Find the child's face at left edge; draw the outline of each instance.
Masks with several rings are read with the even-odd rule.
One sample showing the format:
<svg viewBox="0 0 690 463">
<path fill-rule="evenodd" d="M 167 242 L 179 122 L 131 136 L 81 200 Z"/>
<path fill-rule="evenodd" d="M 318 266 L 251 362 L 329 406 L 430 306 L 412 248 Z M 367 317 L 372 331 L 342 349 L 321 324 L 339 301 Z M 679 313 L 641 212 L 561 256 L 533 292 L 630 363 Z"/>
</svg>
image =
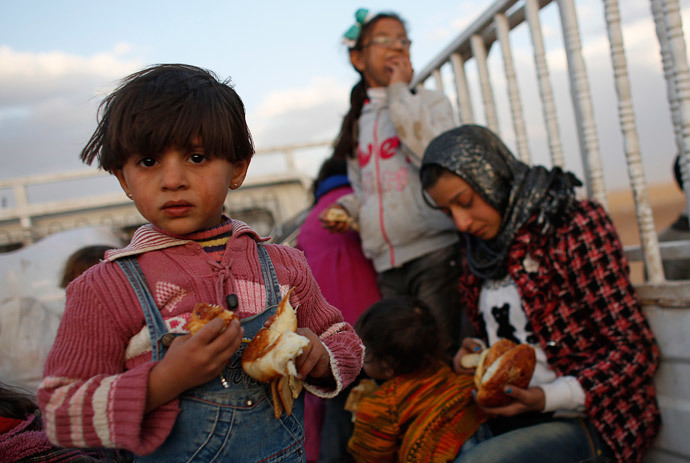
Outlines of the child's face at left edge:
<svg viewBox="0 0 690 463">
<path fill-rule="evenodd" d="M 133 200 L 137 209 L 149 222 L 171 234 L 182 235 L 212 227 L 220 224 L 225 200 L 229 189 L 236 189 L 243 183 L 249 164 L 249 160 L 234 163 L 222 158 L 210 156 L 204 152 L 201 140 L 195 139 L 190 149 L 172 146 L 155 156 L 131 154 L 122 169 L 114 172 L 126 194 Z"/>
<path fill-rule="evenodd" d="M 387 363 L 379 359 L 375 358 L 369 352 L 365 351 L 365 355 L 363 363 L 363 370 L 368 376 L 374 379 L 385 381 L 392 378 L 394 374 L 393 370 L 387 365 Z"/>
</svg>

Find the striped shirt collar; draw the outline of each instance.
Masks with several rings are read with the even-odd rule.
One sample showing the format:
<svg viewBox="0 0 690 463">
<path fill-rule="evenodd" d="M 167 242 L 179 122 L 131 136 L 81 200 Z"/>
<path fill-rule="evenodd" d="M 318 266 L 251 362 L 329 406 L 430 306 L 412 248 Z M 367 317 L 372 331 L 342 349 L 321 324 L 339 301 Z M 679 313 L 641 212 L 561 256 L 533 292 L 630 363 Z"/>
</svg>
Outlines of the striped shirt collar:
<svg viewBox="0 0 690 463">
<path fill-rule="evenodd" d="M 130 243 L 125 248 L 110 250 L 105 253 L 105 260 L 112 262 L 122 257 L 142 254 L 146 252 L 184 245 L 194 241 L 178 237 L 167 234 L 149 223 L 138 228 L 135 232 Z M 233 236 L 238 236 L 241 234 L 250 234 L 257 241 L 261 242 L 269 240 L 271 237 L 261 237 L 247 224 L 238 220 L 232 220 L 232 232 Z"/>
</svg>

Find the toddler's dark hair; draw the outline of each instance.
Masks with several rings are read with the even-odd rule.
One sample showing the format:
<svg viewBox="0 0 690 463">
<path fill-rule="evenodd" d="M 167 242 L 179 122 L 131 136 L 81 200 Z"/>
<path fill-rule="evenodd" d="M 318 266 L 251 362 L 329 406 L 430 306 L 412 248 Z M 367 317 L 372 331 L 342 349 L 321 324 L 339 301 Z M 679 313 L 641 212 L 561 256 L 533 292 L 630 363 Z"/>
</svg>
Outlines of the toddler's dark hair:
<svg viewBox="0 0 690 463">
<path fill-rule="evenodd" d="M 367 97 L 366 84 L 363 73 L 356 69 L 360 76 L 359 82 L 352 88 L 350 98 L 350 109 L 343 119 L 340 132 L 334 144 L 334 157 L 344 159 L 355 156 L 356 140 L 356 123 L 360 116 L 365 101 Z M 393 19 L 401 23 L 406 30 L 405 22 L 398 14 L 391 12 L 384 12 L 378 14 L 361 27 L 357 40 L 350 50 L 362 50 L 366 39 L 368 39 L 371 31 L 376 23 L 383 19 Z"/>
<path fill-rule="evenodd" d="M 60 288 L 65 288 L 75 279 L 92 266 L 98 264 L 104 257 L 105 252 L 113 247 L 112 246 L 102 245 L 93 245 L 85 247 L 79 249 L 70 255 L 67 260 L 64 267 L 62 277 L 60 283 Z"/>
<path fill-rule="evenodd" d="M 155 156 L 171 146 L 190 148 L 195 138 L 200 136 L 205 154 L 236 162 L 250 159 L 254 153 L 253 141 L 246 123 L 244 104 L 228 80 L 220 82 L 212 71 L 194 66 L 181 64 L 159 64 L 144 69 L 125 78 L 117 89 L 103 100 L 99 108 L 99 122 L 96 130 L 81 153 L 80 159 L 89 166 L 97 157 L 99 167 L 111 173 L 122 168 L 131 155 Z"/>
<path fill-rule="evenodd" d="M 328 178 L 335 175 L 347 175 L 347 164 L 346 159 L 330 157 L 323 162 L 315 179 L 311 187 L 312 194 L 315 194 L 321 183 Z M 314 202 L 315 204 L 317 199 L 315 196 Z"/>
<path fill-rule="evenodd" d="M 440 333 L 435 319 L 428 307 L 419 300 L 405 297 L 385 298 L 370 306 L 358 319 L 354 327 L 366 347 L 366 352 L 378 360 L 384 362 L 398 375 L 406 374 L 417 371 L 434 362 L 443 358 L 443 348 Z"/>
<path fill-rule="evenodd" d="M 0 382 L 0 417 L 24 420 L 28 415 L 38 413 L 38 407 L 35 401 L 34 395 L 23 389 Z"/>
</svg>

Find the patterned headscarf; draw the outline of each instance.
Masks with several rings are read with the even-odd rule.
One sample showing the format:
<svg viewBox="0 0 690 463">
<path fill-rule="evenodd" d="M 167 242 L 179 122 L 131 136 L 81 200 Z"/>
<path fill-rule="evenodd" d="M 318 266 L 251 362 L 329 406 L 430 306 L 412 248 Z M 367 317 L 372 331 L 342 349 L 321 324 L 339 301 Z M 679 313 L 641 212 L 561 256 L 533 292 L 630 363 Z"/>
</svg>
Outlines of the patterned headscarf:
<svg viewBox="0 0 690 463">
<path fill-rule="evenodd" d="M 498 136 L 485 127 L 474 125 L 464 125 L 445 132 L 434 139 L 426 149 L 422 162 L 422 169 L 427 165 L 435 164 L 457 175 L 470 185 L 472 189 L 501 214 L 502 222 L 497 236 L 486 241 L 466 233 L 468 263 L 472 272 L 481 278 L 494 279 L 503 277 L 507 272 L 506 265 L 511 244 L 519 229 L 534 215 L 541 234 L 546 234 L 561 223 L 575 198 L 574 188 L 583 184 L 571 173 L 562 171 L 558 166 L 548 171 L 544 166 L 529 166 L 515 158 Z"/>
</svg>

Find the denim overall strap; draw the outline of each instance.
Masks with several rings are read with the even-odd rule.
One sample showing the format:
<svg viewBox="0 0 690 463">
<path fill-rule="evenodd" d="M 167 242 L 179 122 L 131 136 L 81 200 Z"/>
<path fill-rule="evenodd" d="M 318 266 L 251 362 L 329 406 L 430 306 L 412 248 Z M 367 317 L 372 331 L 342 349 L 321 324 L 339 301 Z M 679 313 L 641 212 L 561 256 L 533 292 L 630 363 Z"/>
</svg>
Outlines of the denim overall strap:
<svg viewBox="0 0 690 463">
<path fill-rule="evenodd" d="M 280 287 L 275 269 L 268 253 L 264 246 L 261 244 L 257 245 L 258 254 L 267 294 L 267 303 L 269 306 L 278 304 L 281 300 Z"/>
<path fill-rule="evenodd" d="M 135 463 L 154 463 L 171 461 L 189 463 L 203 462 L 252 463 L 305 463 L 303 418 L 304 410 L 304 393 L 295 401 L 291 416 L 284 413 L 277 420 L 274 416 L 274 407 L 268 384 L 259 382 L 246 374 L 241 367 L 241 356 L 248 343 L 243 342 L 239 349 L 229 360 L 221 373 L 226 382 L 216 378 L 186 391 L 179 398 L 180 410 L 172 430 L 163 444 L 150 455 L 135 457 Z M 258 244 L 257 251 L 267 296 L 266 308 L 262 312 L 242 319 L 241 323 L 247 340 L 253 338 L 271 316 L 275 314 L 280 297 L 280 288 L 274 266 L 264 246 Z M 152 334 L 151 326 L 158 317 L 161 330 L 156 331 L 159 336 L 166 333 L 160 312 L 149 308 L 146 321 Z M 141 287 L 137 294 L 145 292 Z"/>
<path fill-rule="evenodd" d="M 153 297 L 148 288 L 144 274 L 135 257 L 131 256 L 119 259 L 116 261 L 122 269 L 134 290 L 142 308 L 149 331 L 152 347 L 152 360 L 161 360 L 166 349 L 161 342 L 162 336 L 167 332 L 167 328 Z"/>
</svg>

